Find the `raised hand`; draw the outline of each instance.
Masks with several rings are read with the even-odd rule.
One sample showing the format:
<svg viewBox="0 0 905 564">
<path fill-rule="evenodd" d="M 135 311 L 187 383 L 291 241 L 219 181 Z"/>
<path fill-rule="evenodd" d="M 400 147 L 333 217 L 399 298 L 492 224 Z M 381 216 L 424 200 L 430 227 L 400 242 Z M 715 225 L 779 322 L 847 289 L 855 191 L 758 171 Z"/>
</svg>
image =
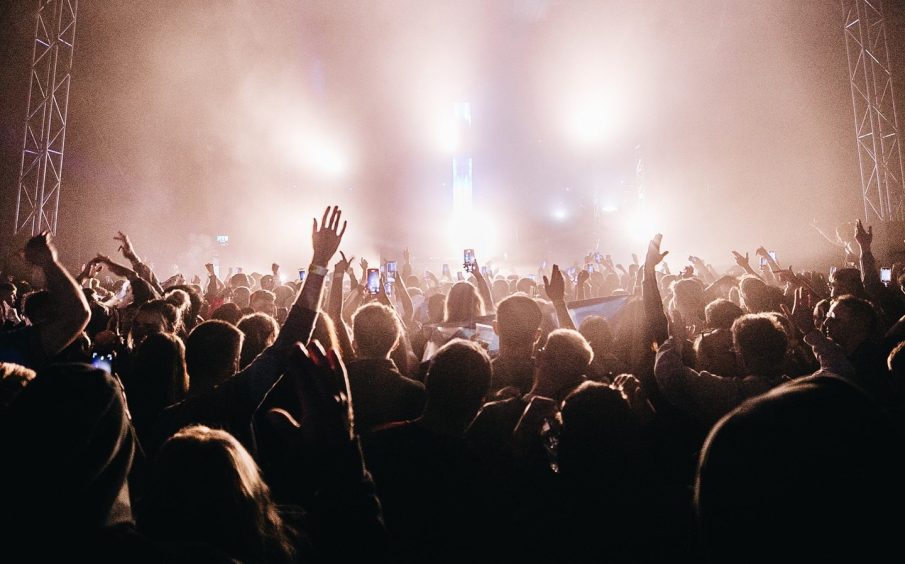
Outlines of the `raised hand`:
<svg viewBox="0 0 905 564">
<path fill-rule="evenodd" d="M 806 335 L 815 330 L 813 315 L 813 307 L 810 293 L 804 287 L 800 287 L 795 290 L 792 310 L 790 311 L 785 304 L 780 304 L 783 312 L 793 325 L 800 331 L 802 335 Z"/>
<path fill-rule="evenodd" d="M 273 408 L 268 413 L 268 418 L 286 442 L 304 452 L 310 448 L 325 450 L 348 443 L 355 438 L 352 408 L 352 400 L 345 368 L 340 358 L 332 349 L 325 352 L 318 342 L 314 341 L 306 349 L 298 342 L 292 349 L 286 375 L 290 378 L 301 408 L 302 417 L 300 421 L 282 408 Z"/>
<path fill-rule="evenodd" d="M 732 251 L 735 260 L 737 265 L 747 270 L 750 268 L 749 259 L 749 254 L 746 252 L 744 256 L 736 251 Z"/>
<path fill-rule="evenodd" d="M 551 301 L 555 302 L 564 300 L 565 288 L 565 280 L 557 264 L 553 264 L 552 271 L 550 278 L 545 275 L 543 277 L 546 292 Z"/>
<path fill-rule="evenodd" d="M 344 273 L 348 271 L 351 266 L 351 264 L 355 257 L 353 255 L 351 258 L 347 259 L 345 255 L 340 250 L 341 259 L 335 264 L 334 268 L 334 272 L 339 273 Z"/>
<path fill-rule="evenodd" d="M 118 249 L 123 255 L 125 257 L 128 259 L 136 256 L 131 242 L 129 238 L 126 234 L 119 230 L 117 234 L 113 239 L 121 243 Z"/>
<path fill-rule="evenodd" d="M 331 214 L 331 209 L 328 205 L 323 215 L 320 228 L 318 228 L 318 224 L 316 219 L 312 219 L 312 241 L 314 252 L 312 263 L 317 266 L 326 267 L 340 245 L 341 240 L 348 223 L 344 221 L 340 230 L 339 225 L 341 217 L 341 211 L 338 206 L 333 206 Z"/>
<path fill-rule="evenodd" d="M 580 285 L 585 283 L 589 281 L 590 275 L 585 268 L 579 271 L 577 278 L 577 284 Z"/>
<path fill-rule="evenodd" d="M 209 276 L 215 276 L 215 272 L 213 263 L 206 263 L 204 266 Z"/>
<path fill-rule="evenodd" d="M 276 263 L 272 263 L 271 267 L 271 271 L 274 277 L 277 278 L 279 274 L 279 271 L 280 265 Z"/>
<path fill-rule="evenodd" d="M 645 267 L 651 271 L 667 256 L 670 251 L 660 252 L 660 246 L 662 241 L 663 235 L 658 233 L 653 237 L 648 246 L 645 262 Z"/>
<path fill-rule="evenodd" d="M 49 231 L 45 231 L 28 240 L 24 249 L 24 258 L 30 263 L 42 268 L 48 266 L 57 262 L 58 257 L 56 249 L 52 242 L 52 238 Z"/>
<path fill-rule="evenodd" d="M 872 226 L 868 226 L 868 228 L 865 232 L 864 226 L 859 218 L 856 222 L 856 228 L 855 239 L 862 251 L 862 253 L 870 250 L 873 235 L 872 230 Z"/>
</svg>

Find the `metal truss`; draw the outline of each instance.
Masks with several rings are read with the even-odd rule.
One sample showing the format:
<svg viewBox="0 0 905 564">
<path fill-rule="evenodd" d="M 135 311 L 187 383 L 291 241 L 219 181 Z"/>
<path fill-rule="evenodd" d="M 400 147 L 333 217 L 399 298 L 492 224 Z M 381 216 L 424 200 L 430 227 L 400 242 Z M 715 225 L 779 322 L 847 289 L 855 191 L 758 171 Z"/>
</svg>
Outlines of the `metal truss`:
<svg viewBox="0 0 905 564">
<path fill-rule="evenodd" d="M 31 68 L 29 94 L 19 177 L 14 234 L 29 233 L 34 235 L 46 230 L 56 233 L 61 185 L 65 135 L 71 78 L 78 0 L 39 0 L 36 18 L 36 27 Z"/>
<path fill-rule="evenodd" d="M 905 221 L 905 189 L 899 132 L 887 40 L 886 22 L 882 0 L 842 0 L 844 18 L 844 30 L 855 122 L 855 129 L 866 221 Z"/>
</svg>

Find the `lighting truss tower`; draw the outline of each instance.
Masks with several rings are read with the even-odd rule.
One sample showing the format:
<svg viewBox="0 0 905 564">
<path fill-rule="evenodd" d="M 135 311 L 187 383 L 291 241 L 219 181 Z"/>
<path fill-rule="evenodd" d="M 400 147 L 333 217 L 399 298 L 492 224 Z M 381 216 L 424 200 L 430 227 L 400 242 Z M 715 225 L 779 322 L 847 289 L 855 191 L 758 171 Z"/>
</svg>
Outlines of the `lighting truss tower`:
<svg viewBox="0 0 905 564">
<path fill-rule="evenodd" d="M 905 181 L 891 70 L 887 40 L 886 22 L 882 0 L 842 0 L 844 16 L 844 29 L 855 123 L 856 140 L 859 160 L 865 216 L 867 222 L 876 221 L 887 222 L 905 220 Z"/>
<path fill-rule="evenodd" d="M 19 176 L 14 234 L 27 233 L 34 235 L 46 230 L 56 233 L 61 184 L 64 149 L 78 0 L 39 0 L 30 77 L 29 95 Z"/>
</svg>

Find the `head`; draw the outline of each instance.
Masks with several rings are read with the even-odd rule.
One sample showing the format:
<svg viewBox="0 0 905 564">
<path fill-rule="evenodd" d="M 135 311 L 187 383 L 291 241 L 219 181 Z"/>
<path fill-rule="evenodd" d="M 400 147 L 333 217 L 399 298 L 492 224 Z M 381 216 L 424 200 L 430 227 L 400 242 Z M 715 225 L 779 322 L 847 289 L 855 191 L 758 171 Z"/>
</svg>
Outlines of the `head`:
<svg viewBox="0 0 905 564">
<path fill-rule="evenodd" d="M 276 311 L 275 302 L 275 294 L 268 290 L 257 290 L 250 295 L 249 303 L 251 308 L 256 312 L 264 313 L 271 316 L 274 316 Z"/>
<path fill-rule="evenodd" d="M 155 333 L 174 333 L 178 327 L 179 319 L 179 312 L 173 305 L 163 300 L 151 300 L 140 306 L 137 311 L 130 327 L 129 340 L 132 346 L 136 347 L 149 335 Z"/>
<path fill-rule="evenodd" d="M 186 332 L 190 332 L 194 326 L 196 320 L 201 313 L 204 302 L 202 296 L 196 286 L 186 285 L 177 285 L 172 287 L 167 291 L 168 296 L 172 292 L 181 290 L 187 294 L 189 301 L 188 306 L 183 313 L 183 322 Z"/>
<path fill-rule="evenodd" d="M 190 395 L 194 396 L 213 388 L 225 381 L 238 371 L 243 338 L 243 333 L 233 325 L 223 321 L 211 320 L 198 324 L 188 337 L 186 344 L 186 362 L 190 377 Z"/>
<path fill-rule="evenodd" d="M 607 353 L 612 353 L 614 338 L 609 324 L 607 320 L 600 316 L 593 315 L 584 319 L 580 325 L 579 332 L 583 335 L 590 345 L 594 353 L 595 358 L 599 357 Z"/>
<path fill-rule="evenodd" d="M 401 328 L 395 312 L 388 307 L 377 303 L 369 303 L 359 308 L 353 316 L 353 346 L 357 359 L 376 359 L 387 358 L 399 342 L 401 335 Z"/>
<path fill-rule="evenodd" d="M 232 294 L 232 301 L 238 305 L 240 309 L 244 309 L 250 307 L 251 292 L 249 288 L 245 286 L 239 286 L 241 287 L 234 288 Z"/>
<path fill-rule="evenodd" d="M 264 313 L 254 313 L 243 317 L 236 326 L 244 334 L 240 358 L 240 367 L 244 368 L 250 364 L 255 358 L 275 341 L 279 333 L 279 327 L 274 318 Z"/>
<path fill-rule="evenodd" d="M 49 292 L 45 290 L 39 290 L 28 294 L 24 297 L 23 308 L 23 313 L 33 325 L 49 322 L 55 315 L 56 308 Z"/>
<path fill-rule="evenodd" d="M 293 551 L 280 516 L 257 466 L 248 451 L 231 435 L 225 431 L 198 425 L 184 428 L 165 442 L 152 463 L 146 497 L 147 506 L 142 516 L 142 523 L 151 538 L 159 541 L 192 542 L 209 544 L 240 561 L 288 560 Z"/>
<path fill-rule="evenodd" d="M 211 313 L 211 319 L 223 321 L 227 322 L 236 326 L 243 315 L 240 307 L 236 304 L 232 302 L 226 302 Z"/>
<path fill-rule="evenodd" d="M 785 331 L 774 315 L 768 314 L 747 314 L 736 319 L 731 328 L 734 348 L 740 365 L 747 373 L 764 377 L 773 378 L 781 376 L 783 371 L 783 363 L 788 346 L 788 339 Z"/>
<path fill-rule="evenodd" d="M 837 270 L 830 275 L 829 283 L 830 287 L 831 297 L 835 298 L 844 295 L 851 295 L 861 297 L 866 296 L 861 278 L 861 274 L 859 270 L 855 268 L 844 268 Z"/>
<path fill-rule="evenodd" d="M 515 291 L 524 293 L 524 294 L 529 296 L 536 295 L 537 291 L 537 283 L 533 280 L 529 278 L 521 278 L 517 280 Z"/>
<path fill-rule="evenodd" d="M 687 319 L 701 318 L 704 314 L 704 286 L 700 281 L 694 278 L 677 279 L 672 285 L 673 301 L 674 307 Z"/>
<path fill-rule="evenodd" d="M 478 317 L 485 315 L 484 304 L 475 287 L 467 282 L 457 282 L 450 290 L 446 298 L 444 321 L 449 322 L 469 322 L 473 321 Z"/>
<path fill-rule="evenodd" d="M 473 342 L 455 338 L 440 348 L 431 361 L 425 381 L 427 400 L 425 411 L 457 422 L 464 433 L 465 428 L 474 418 L 483 403 L 491 384 L 491 366 L 489 357 L 482 347 Z"/>
<path fill-rule="evenodd" d="M 17 296 L 17 289 L 15 285 L 9 282 L 0 283 L 0 300 L 10 306 L 15 305 Z"/>
<path fill-rule="evenodd" d="M 439 293 L 431 295 L 427 300 L 428 318 L 428 323 L 438 323 L 443 321 L 445 313 L 446 301 L 446 297 L 442 294 Z"/>
<path fill-rule="evenodd" d="M 705 318 L 708 329 L 722 329 L 729 330 L 735 320 L 745 314 L 740 307 L 729 300 L 721 298 L 713 301 L 708 304 L 705 309 Z"/>
<path fill-rule="evenodd" d="M 538 351 L 536 358 L 537 369 L 536 376 L 536 387 L 542 388 L 552 394 L 565 393 L 581 382 L 593 359 L 593 352 L 588 342 L 578 331 L 566 329 L 557 329 L 550 333 L 543 348 Z"/>
<path fill-rule="evenodd" d="M 517 295 L 508 297 L 501 301 L 497 309 L 497 318 L 493 323 L 495 331 L 500 337 L 501 348 L 516 347 L 520 349 L 533 348 L 540 336 L 540 328 L 542 321 L 542 313 L 538 304 L 530 297 Z"/>
<path fill-rule="evenodd" d="M 509 289 L 509 285 L 507 281 L 502 279 L 498 279 L 493 281 L 491 288 L 492 297 L 496 303 L 500 303 L 503 300 L 510 294 Z"/>
<path fill-rule="evenodd" d="M 292 306 L 296 293 L 294 287 L 287 285 L 281 285 L 274 288 L 275 301 L 274 302 L 277 307 L 282 307 L 289 308 Z"/>
<path fill-rule="evenodd" d="M 273 291 L 275 287 L 275 282 L 274 278 L 272 274 L 262 275 L 259 281 L 260 289 L 268 291 Z"/>
<path fill-rule="evenodd" d="M 337 334 L 335 325 L 333 321 L 327 313 L 323 311 L 319 311 L 315 321 L 314 328 L 312 332 L 311 341 L 316 340 L 326 349 L 331 349 L 341 356 L 341 348 L 339 338 Z"/>
<path fill-rule="evenodd" d="M 823 330 L 827 336 L 842 347 L 846 354 L 851 354 L 864 342 L 874 337 L 878 326 L 878 316 L 873 306 L 867 301 L 851 295 L 844 295 L 833 300 L 826 315 L 823 326 Z"/>
<path fill-rule="evenodd" d="M 155 333 L 147 336 L 136 349 L 133 356 L 132 373 L 128 379 L 127 396 L 129 406 L 135 418 L 149 417 L 153 418 L 167 407 L 184 399 L 189 391 L 189 381 L 185 357 L 185 347 L 179 337 L 166 333 Z"/>
</svg>

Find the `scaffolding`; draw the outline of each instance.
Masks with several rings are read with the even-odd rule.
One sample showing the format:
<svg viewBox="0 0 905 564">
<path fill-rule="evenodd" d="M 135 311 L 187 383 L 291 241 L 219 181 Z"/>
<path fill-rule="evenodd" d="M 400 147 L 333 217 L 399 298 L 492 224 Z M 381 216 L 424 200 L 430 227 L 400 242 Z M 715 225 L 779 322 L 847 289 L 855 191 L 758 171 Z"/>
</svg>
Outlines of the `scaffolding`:
<svg viewBox="0 0 905 564">
<path fill-rule="evenodd" d="M 20 167 L 14 233 L 35 235 L 46 230 L 56 234 L 61 186 L 64 149 L 78 0 L 39 0 L 38 4 L 31 70 L 28 102 Z"/>
</svg>

